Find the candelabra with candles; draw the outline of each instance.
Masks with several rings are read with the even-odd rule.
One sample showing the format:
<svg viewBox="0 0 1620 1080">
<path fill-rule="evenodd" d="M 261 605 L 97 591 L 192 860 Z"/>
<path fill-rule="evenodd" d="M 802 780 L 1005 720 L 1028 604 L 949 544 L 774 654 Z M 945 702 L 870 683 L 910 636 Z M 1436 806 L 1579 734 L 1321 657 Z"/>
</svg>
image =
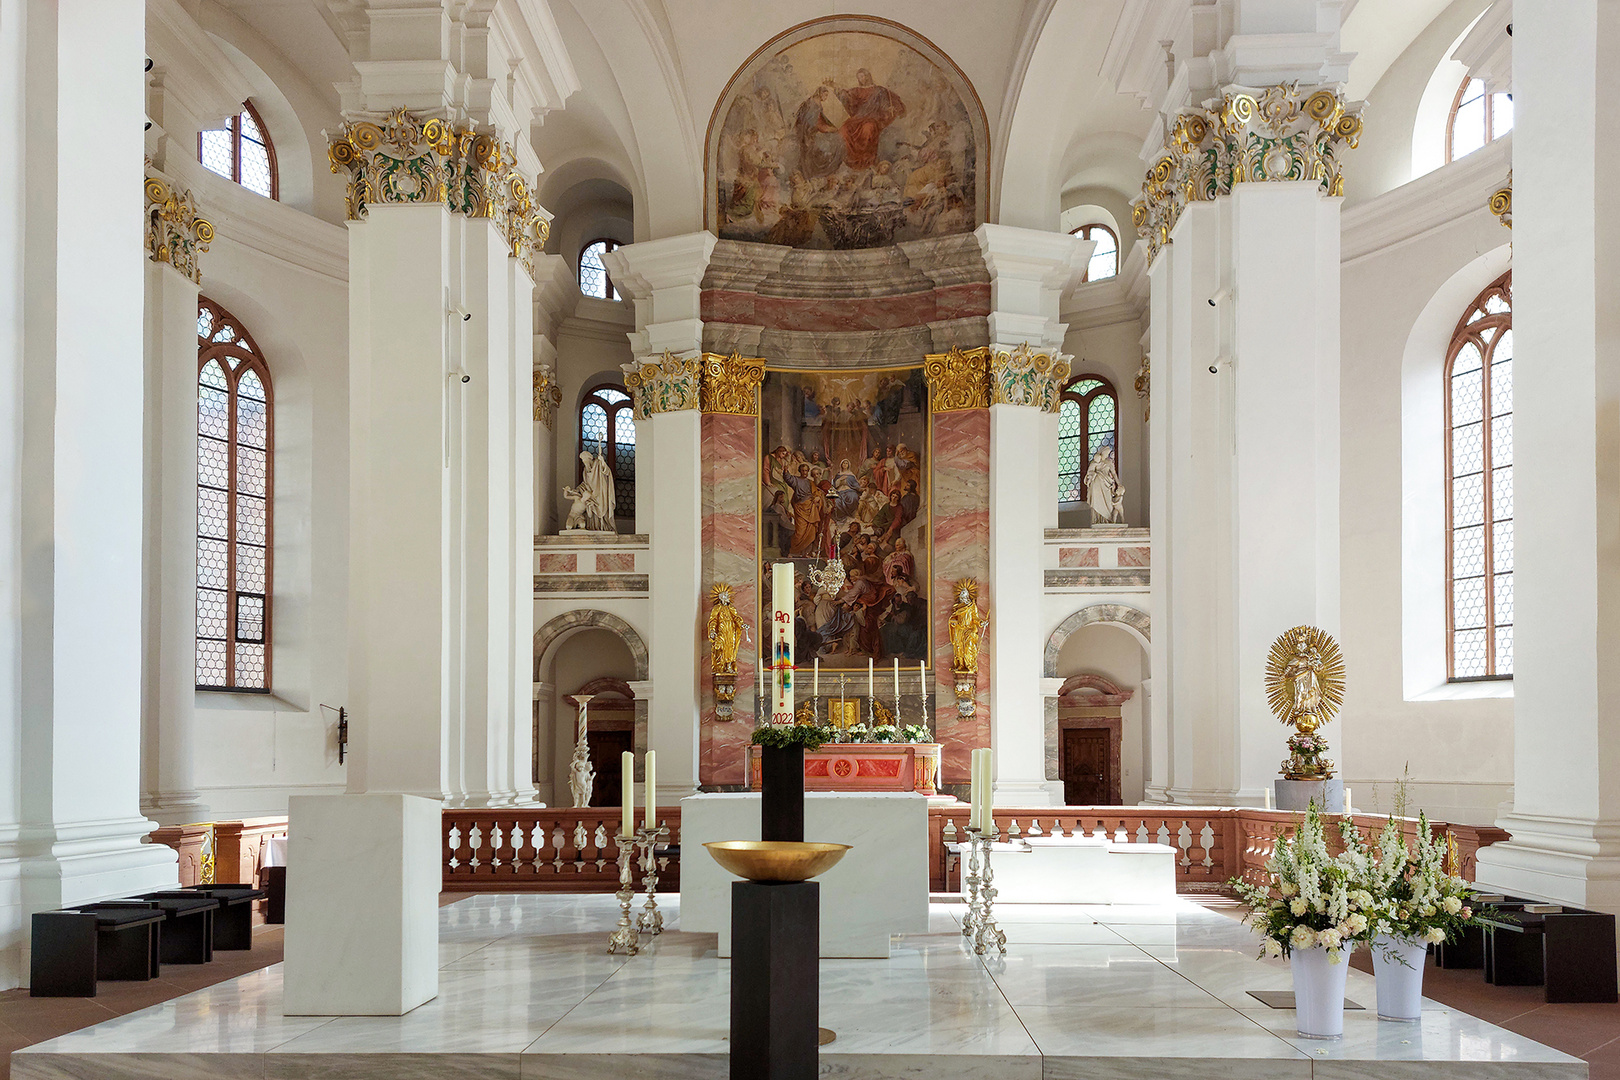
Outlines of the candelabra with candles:
<svg viewBox="0 0 1620 1080">
<path fill-rule="evenodd" d="M 620 887 L 615 895 L 620 904 L 621 913 L 618 925 L 610 936 L 608 953 L 613 954 L 623 953 L 628 956 L 635 956 L 639 951 L 639 935 L 637 927 L 631 916 L 631 907 L 635 894 L 631 863 L 631 856 L 637 845 L 637 838 L 633 835 L 620 835 L 615 838 L 617 843 Z"/>
<path fill-rule="evenodd" d="M 636 844 L 641 849 L 640 862 L 643 873 L 642 884 L 646 897 L 644 909 L 635 921 L 638 933 L 653 936 L 663 933 L 664 919 L 656 900 L 656 892 L 659 875 L 657 848 L 659 841 L 669 836 L 669 830 L 662 826 L 653 827 L 651 822 L 636 831 Z"/>
<path fill-rule="evenodd" d="M 964 934 L 970 936 L 976 954 L 984 954 L 992 947 L 1002 954 L 1006 953 L 1006 935 L 995 922 L 993 904 L 998 891 L 995 887 L 991 851 L 1000 834 L 992 818 L 988 830 L 968 829 L 970 850 L 975 853 L 982 847 L 982 873 L 978 871 L 978 859 L 970 855 L 970 873 L 976 880 L 972 881 L 969 918 L 972 923 L 971 934 L 965 919 Z"/>
</svg>

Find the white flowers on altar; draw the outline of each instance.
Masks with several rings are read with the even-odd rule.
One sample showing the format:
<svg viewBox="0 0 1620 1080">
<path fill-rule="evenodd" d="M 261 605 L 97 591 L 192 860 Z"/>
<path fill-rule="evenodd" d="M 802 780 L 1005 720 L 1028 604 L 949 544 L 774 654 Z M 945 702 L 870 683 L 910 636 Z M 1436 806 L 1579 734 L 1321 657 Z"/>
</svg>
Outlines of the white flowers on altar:
<svg viewBox="0 0 1620 1080">
<path fill-rule="evenodd" d="M 1262 955 L 1269 957 L 1287 956 L 1295 949 L 1325 948 L 1331 960 L 1338 963 L 1345 948 L 1366 932 L 1374 899 L 1366 890 L 1352 887 L 1366 857 L 1349 848 L 1343 855 L 1330 855 L 1320 814 L 1313 805 L 1298 829 L 1290 836 L 1279 837 L 1261 884 L 1239 878 L 1230 884 L 1251 909 L 1247 921 L 1264 935 Z"/>
</svg>

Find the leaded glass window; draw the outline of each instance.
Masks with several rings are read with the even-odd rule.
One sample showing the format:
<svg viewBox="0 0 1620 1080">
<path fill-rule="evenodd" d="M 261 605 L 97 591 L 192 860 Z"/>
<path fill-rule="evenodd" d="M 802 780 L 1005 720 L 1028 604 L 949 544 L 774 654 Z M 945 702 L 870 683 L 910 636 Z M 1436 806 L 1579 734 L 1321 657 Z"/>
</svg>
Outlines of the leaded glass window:
<svg viewBox="0 0 1620 1080">
<path fill-rule="evenodd" d="M 273 426 L 271 384 L 261 353 L 239 322 L 217 303 L 201 297 L 198 318 L 199 369 L 198 394 L 196 688 L 267 693 L 270 687 L 271 543 Z"/>
<path fill-rule="evenodd" d="M 1059 417 L 1059 502 L 1066 503 L 1085 501 L 1086 495 L 1084 479 L 1090 460 L 1100 448 L 1108 447 L 1115 461 L 1115 469 L 1119 469 L 1118 452 L 1117 397 L 1110 382 L 1099 375 L 1080 375 L 1066 385 L 1061 399 Z"/>
<path fill-rule="evenodd" d="M 1096 245 L 1090 258 L 1083 281 L 1090 282 L 1114 277 L 1118 275 L 1119 246 L 1117 237 L 1111 228 L 1106 225 L 1098 223 L 1088 225 L 1072 230 L 1071 234 L 1096 241 Z"/>
<path fill-rule="evenodd" d="M 615 518 L 633 518 L 635 513 L 635 457 L 636 443 L 632 400 L 622 387 L 605 384 L 594 387 L 587 395 L 580 408 L 580 449 L 603 455 L 610 467 L 615 481 Z M 577 470 L 576 482 L 584 478 L 582 464 Z"/>
<path fill-rule="evenodd" d="M 1450 162 L 1475 151 L 1512 129 L 1514 116 L 1514 103 L 1510 93 L 1487 93 L 1484 81 L 1467 76 L 1459 88 L 1447 121 L 1446 160 Z"/>
<path fill-rule="evenodd" d="M 231 119 L 224 129 L 202 131 L 199 135 L 199 161 L 208 169 L 268 198 L 275 199 L 280 196 L 274 148 L 259 116 L 251 103 L 245 103 L 242 111 Z"/>
<path fill-rule="evenodd" d="M 1454 680 L 1509 678 L 1513 670 L 1513 528 L 1511 271 L 1487 287 L 1470 306 L 1455 330 L 1446 368 L 1446 395 L 1448 676 Z"/>
<path fill-rule="evenodd" d="M 622 299 L 602 261 L 602 255 L 621 246 L 618 241 L 603 238 L 592 241 L 581 250 L 578 266 L 579 287 L 584 295 L 607 300 L 618 300 Z"/>
</svg>

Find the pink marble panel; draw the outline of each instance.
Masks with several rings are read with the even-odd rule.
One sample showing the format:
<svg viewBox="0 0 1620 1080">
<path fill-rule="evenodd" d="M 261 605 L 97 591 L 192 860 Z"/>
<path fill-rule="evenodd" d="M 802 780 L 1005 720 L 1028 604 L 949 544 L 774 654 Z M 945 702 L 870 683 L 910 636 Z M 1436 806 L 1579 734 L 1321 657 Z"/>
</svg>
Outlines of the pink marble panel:
<svg viewBox="0 0 1620 1080">
<path fill-rule="evenodd" d="M 573 553 L 544 553 L 536 556 L 536 573 L 577 573 L 577 555 Z"/>
<path fill-rule="evenodd" d="M 714 583 L 724 581 L 732 586 L 734 605 L 749 624 L 753 644 L 739 650 L 733 721 L 716 719 L 713 680 L 706 648 L 701 648 L 699 778 L 703 784 L 739 784 L 744 783 L 746 747 L 751 736 L 758 641 L 757 604 L 756 418 L 714 414 L 702 417 L 701 471 L 703 579 L 698 631 L 701 637 L 710 606 L 709 591 Z"/>
<path fill-rule="evenodd" d="M 824 332 L 879 330 L 918 326 L 935 321 L 987 315 L 990 309 L 990 285 L 986 283 L 967 283 L 922 292 L 884 297 L 852 297 L 820 298 L 764 296 L 751 292 L 719 289 L 704 290 L 701 296 L 701 311 L 704 322 L 765 326 L 774 330 Z"/>
<path fill-rule="evenodd" d="M 597 573 L 622 572 L 635 572 L 635 555 L 631 553 L 598 553 L 595 557 L 595 568 Z"/>
<path fill-rule="evenodd" d="M 989 568 L 989 418 L 988 409 L 939 414 L 934 417 L 932 486 L 934 512 L 932 613 L 936 688 L 935 732 L 942 745 L 942 780 L 946 783 L 966 783 L 971 750 L 989 745 L 988 693 L 989 689 L 989 642 L 981 652 L 973 715 L 960 717 L 955 699 L 948 626 L 953 603 L 952 584 L 961 577 L 976 577 L 985 589 Z M 980 604 L 993 611 L 993 598 L 981 593 Z"/>
<path fill-rule="evenodd" d="M 1095 567 L 1099 566 L 1099 549 L 1095 547 L 1083 548 L 1059 548 L 1059 565 L 1064 568 Z"/>
<path fill-rule="evenodd" d="M 1150 566 L 1151 547 L 1142 546 L 1123 547 L 1118 548 L 1118 567 L 1146 567 Z"/>
</svg>

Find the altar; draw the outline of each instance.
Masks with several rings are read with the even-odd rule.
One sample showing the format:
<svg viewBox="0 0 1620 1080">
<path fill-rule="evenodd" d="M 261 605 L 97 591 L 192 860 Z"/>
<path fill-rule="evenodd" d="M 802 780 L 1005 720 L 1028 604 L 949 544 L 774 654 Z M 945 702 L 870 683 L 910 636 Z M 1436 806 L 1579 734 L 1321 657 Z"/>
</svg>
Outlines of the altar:
<svg viewBox="0 0 1620 1080">
<path fill-rule="evenodd" d="M 824 743 L 821 749 L 804 753 L 806 791 L 892 792 L 914 792 L 928 796 L 937 796 L 942 746 L 937 743 Z M 751 744 L 748 748 L 748 788 L 757 792 L 761 786 L 761 747 Z"/>
<path fill-rule="evenodd" d="M 852 794 L 813 792 L 805 794 L 805 839 L 848 844 L 853 847 L 838 864 L 817 878 L 821 885 L 821 957 L 826 958 L 888 958 L 891 934 L 925 932 L 929 926 L 927 800 L 919 793 L 879 792 Z M 761 796 L 751 793 L 716 793 L 691 796 L 681 801 L 682 854 L 680 912 L 681 930 L 719 933 L 719 956 L 731 956 L 731 884 L 738 879 L 722 869 L 701 845 L 710 841 L 760 839 Z"/>
<path fill-rule="evenodd" d="M 1073 835 L 1069 836 L 1034 836 L 995 845 L 992 857 L 998 904 L 1174 904 L 1176 848 L 1158 843 L 1119 843 L 1100 836 Z"/>
</svg>

